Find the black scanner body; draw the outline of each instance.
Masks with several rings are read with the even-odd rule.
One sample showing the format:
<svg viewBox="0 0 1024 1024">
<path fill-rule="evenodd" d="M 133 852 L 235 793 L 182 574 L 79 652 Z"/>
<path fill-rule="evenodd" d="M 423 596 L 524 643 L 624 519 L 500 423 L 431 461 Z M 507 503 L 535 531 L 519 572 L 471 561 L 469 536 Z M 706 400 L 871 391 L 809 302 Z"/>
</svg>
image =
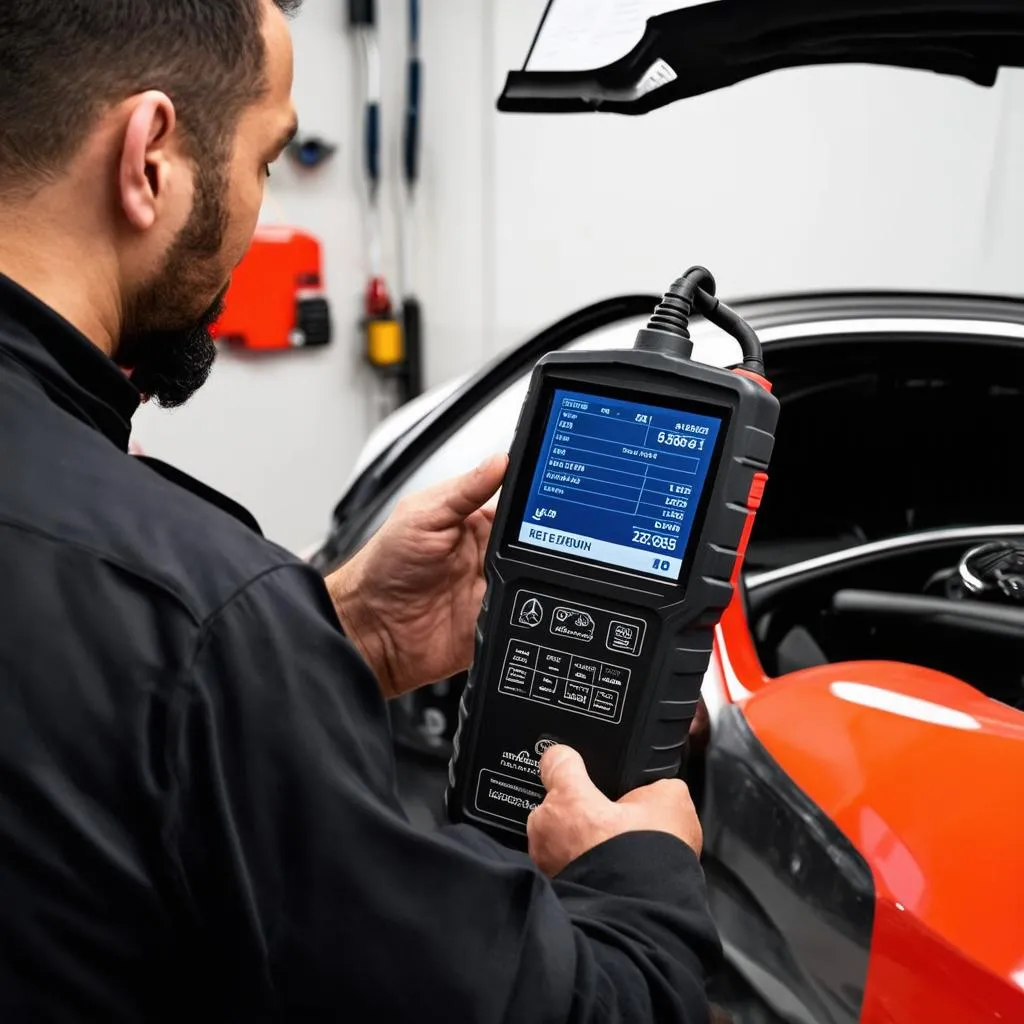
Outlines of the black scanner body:
<svg viewBox="0 0 1024 1024">
<path fill-rule="evenodd" d="M 779 407 L 766 382 L 753 374 L 713 367 L 661 352 L 624 350 L 548 355 L 537 364 L 521 411 L 486 559 L 486 594 L 477 626 L 475 658 L 460 707 L 446 799 L 449 820 L 474 824 L 511 847 L 526 848 L 526 818 L 545 796 L 537 768 L 541 754 L 552 743 L 566 743 L 580 752 L 595 783 L 612 800 L 645 783 L 678 775 L 713 644 L 714 629 L 733 596 L 733 578 L 760 496 L 773 446 Z M 572 548 L 540 549 L 522 538 L 557 536 L 542 526 L 528 530 L 529 515 L 545 511 L 528 509 L 556 395 L 571 393 L 721 421 L 698 499 L 679 514 L 689 530 L 684 549 L 671 551 L 674 578 L 653 575 L 643 567 L 613 566 Z M 655 569 L 670 565 L 653 549 L 647 552 Z M 589 500 L 585 491 L 572 491 L 580 506 Z"/>
</svg>

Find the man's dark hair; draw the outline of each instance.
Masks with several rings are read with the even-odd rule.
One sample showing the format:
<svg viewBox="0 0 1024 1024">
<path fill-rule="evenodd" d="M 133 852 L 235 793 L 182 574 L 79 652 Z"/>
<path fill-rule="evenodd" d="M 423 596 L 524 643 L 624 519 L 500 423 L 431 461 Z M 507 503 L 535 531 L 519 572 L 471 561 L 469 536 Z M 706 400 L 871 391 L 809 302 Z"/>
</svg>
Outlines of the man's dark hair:
<svg viewBox="0 0 1024 1024">
<path fill-rule="evenodd" d="M 247 106 L 258 99 L 266 85 L 262 25 L 265 0 L 0 0 L 0 192 L 30 190 L 58 176 L 77 152 L 104 109 L 136 93 L 152 89 L 166 92 L 174 103 L 192 157 L 203 162 L 226 159 L 237 120 Z M 273 0 L 287 15 L 296 12 L 303 0 Z"/>
</svg>

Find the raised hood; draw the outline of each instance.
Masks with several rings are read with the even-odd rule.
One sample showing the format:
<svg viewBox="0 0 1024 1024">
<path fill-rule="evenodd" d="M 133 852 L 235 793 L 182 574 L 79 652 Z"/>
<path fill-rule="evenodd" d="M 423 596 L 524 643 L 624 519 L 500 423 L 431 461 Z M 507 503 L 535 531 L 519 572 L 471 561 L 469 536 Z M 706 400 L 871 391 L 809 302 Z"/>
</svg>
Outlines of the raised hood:
<svg viewBox="0 0 1024 1024">
<path fill-rule="evenodd" d="M 772 71 L 803 66 L 848 63 L 884 65 L 957 76 L 981 86 L 993 86 L 1001 67 L 1024 67 L 1024 0 L 766 0 L 550 0 L 522 71 L 511 71 L 497 106 L 501 111 L 555 113 L 603 111 L 639 115 L 677 100 L 719 89 Z"/>
</svg>

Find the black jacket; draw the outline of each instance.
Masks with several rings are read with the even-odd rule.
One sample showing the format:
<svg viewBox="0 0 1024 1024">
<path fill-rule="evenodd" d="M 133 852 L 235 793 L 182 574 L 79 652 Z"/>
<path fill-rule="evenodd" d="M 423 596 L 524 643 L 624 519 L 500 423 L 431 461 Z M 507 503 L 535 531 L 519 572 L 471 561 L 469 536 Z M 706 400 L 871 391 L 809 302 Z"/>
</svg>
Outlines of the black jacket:
<svg viewBox="0 0 1024 1024">
<path fill-rule="evenodd" d="M 605 843 L 549 883 L 529 863 L 466 827 L 425 835 L 408 824 L 398 802 L 385 706 L 373 676 L 343 635 L 321 578 L 296 558 L 263 539 L 243 510 L 177 473 L 126 454 L 130 420 L 140 396 L 118 369 L 70 325 L 7 279 L 0 277 L 0 1021 L 47 1021 L 422 1021 L 493 1022 L 706 1020 L 702 966 L 719 952 L 697 860 L 688 848 L 665 834 L 634 834 Z"/>
</svg>

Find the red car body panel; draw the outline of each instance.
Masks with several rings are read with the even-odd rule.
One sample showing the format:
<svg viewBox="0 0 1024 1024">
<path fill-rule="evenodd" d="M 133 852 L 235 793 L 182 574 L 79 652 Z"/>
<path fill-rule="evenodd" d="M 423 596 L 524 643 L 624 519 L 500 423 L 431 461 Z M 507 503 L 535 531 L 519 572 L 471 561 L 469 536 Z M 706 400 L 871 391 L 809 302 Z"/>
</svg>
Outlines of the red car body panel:
<svg viewBox="0 0 1024 1024">
<path fill-rule="evenodd" d="M 740 598 L 735 599 L 719 627 L 712 676 L 718 680 L 722 698 L 740 706 L 753 733 L 786 774 L 834 822 L 867 861 L 873 875 L 876 901 L 869 967 L 861 1020 L 870 1024 L 905 1022 L 1024 1022 L 1024 716 L 951 677 L 911 665 L 883 662 L 832 664 L 768 680 L 756 653 Z"/>
</svg>

